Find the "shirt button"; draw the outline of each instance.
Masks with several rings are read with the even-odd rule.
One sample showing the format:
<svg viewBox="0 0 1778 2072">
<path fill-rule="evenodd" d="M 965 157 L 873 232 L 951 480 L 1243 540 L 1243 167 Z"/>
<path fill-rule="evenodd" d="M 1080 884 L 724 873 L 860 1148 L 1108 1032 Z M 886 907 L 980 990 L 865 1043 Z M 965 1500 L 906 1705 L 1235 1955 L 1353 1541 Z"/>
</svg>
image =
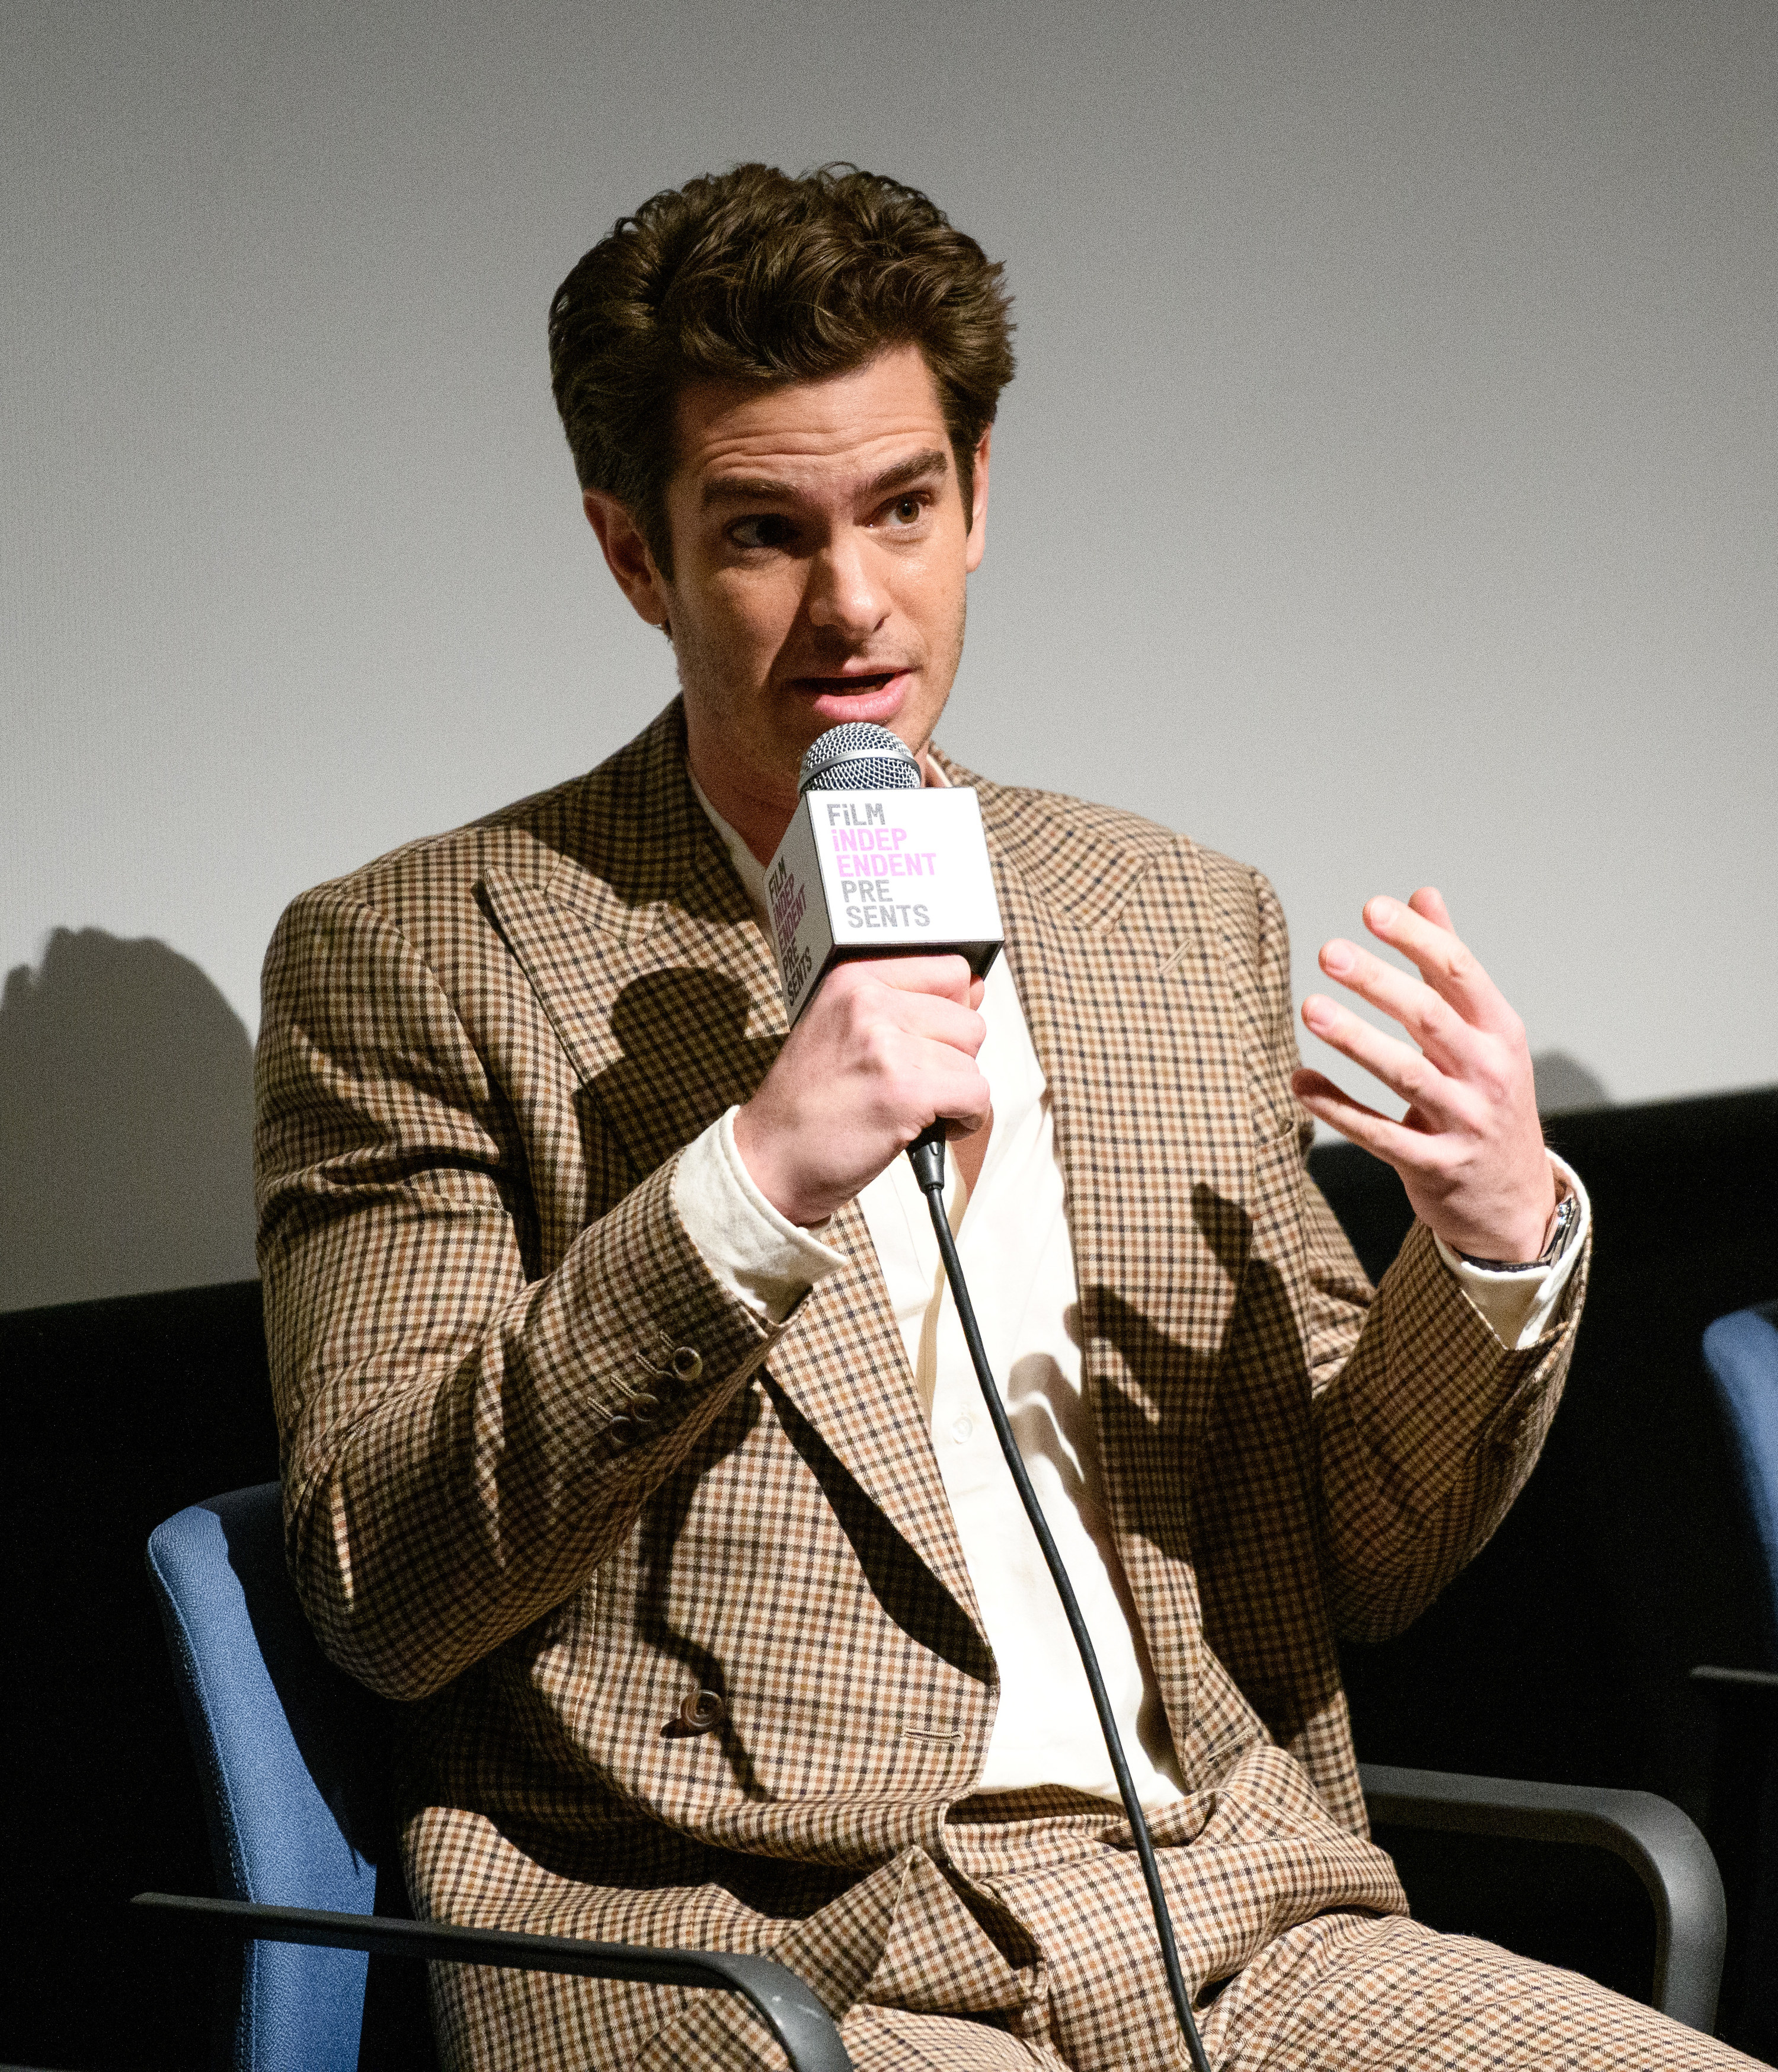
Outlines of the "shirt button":
<svg viewBox="0 0 1778 2072">
<path fill-rule="evenodd" d="M 971 1437 L 975 1429 L 972 1419 L 968 1415 L 962 1415 L 955 1420 L 951 1428 L 953 1438 L 959 1444 L 966 1443 Z"/>
<path fill-rule="evenodd" d="M 704 1364 L 700 1355 L 696 1349 L 688 1346 L 681 1346 L 674 1350 L 670 1362 L 671 1371 L 677 1379 L 684 1383 L 695 1382 L 701 1376 Z"/>
</svg>

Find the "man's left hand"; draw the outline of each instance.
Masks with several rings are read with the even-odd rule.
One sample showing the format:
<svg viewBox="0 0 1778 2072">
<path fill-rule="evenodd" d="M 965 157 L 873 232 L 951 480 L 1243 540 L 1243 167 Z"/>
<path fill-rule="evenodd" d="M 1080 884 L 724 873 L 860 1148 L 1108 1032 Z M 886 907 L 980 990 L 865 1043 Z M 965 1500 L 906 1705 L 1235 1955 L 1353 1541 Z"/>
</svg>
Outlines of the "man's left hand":
<svg viewBox="0 0 1778 2072">
<path fill-rule="evenodd" d="M 1320 966 L 1329 977 L 1398 1022 L 1419 1049 L 1385 1034 L 1326 995 L 1311 995 L 1302 1005 L 1303 1022 L 1313 1034 L 1368 1071 L 1410 1105 L 1399 1123 L 1351 1098 L 1320 1073 L 1304 1068 L 1293 1074 L 1292 1091 L 1308 1112 L 1394 1166 L 1418 1216 L 1454 1250 L 1484 1259 L 1530 1262 L 1542 1253 L 1555 1202 L 1554 1179 L 1537 1112 L 1533 1072 L 1522 1023 L 1454 931 L 1441 894 L 1424 886 L 1405 905 L 1384 896 L 1371 899 L 1363 911 L 1367 929 L 1418 967 L 1419 980 L 1352 943 L 1337 939 L 1321 948 Z"/>
</svg>

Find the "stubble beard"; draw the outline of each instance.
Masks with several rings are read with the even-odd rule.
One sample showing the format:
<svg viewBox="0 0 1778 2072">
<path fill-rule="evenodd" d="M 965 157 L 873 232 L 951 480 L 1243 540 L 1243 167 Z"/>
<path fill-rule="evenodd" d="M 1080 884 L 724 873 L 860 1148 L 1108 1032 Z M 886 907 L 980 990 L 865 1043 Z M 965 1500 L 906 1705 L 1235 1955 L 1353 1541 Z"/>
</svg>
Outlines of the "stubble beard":
<svg viewBox="0 0 1778 2072">
<path fill-rule="evenodd" d="M 733 693 L 724 651 L 689 630 L 688 620 L 680 618 L 669 632 L 680 694 L 687 712 L 688 730 L 695 726 L 704 745 L 721 753 L 725 742 L 740 750 L 749 789 L 779 795 L 794 808 L 803 756 L 814 736 L 774 743 L 766 757 L 757 759 L 745 750 L 758 739 L 758 727 L 748 726 L 747 699 Z M 917 758 L 926 751 L 946 707 L 963 650 L 967 616 L 967 584 L 959 595 L 946 663 L 948 672 L 944 694 L 918 738 L 905 743 Z"/>
</svg>

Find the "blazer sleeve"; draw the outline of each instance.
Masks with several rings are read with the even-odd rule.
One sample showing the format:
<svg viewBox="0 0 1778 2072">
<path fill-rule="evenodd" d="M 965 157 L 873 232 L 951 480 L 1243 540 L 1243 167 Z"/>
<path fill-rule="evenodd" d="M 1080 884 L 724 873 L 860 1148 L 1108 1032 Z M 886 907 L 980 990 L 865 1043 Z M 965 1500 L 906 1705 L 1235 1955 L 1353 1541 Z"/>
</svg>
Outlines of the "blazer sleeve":
<svg viewBox="0 0 1778 2072">
<path fill-rule="evenodd" d="M 1417 1221 L 1379 1286 L 1373 1292 L 1343 1231 L 1306 1169 L 1313 1126 L 1302 1121 L 1290 1167 L 1290 1206 L 1296 1223 L 1279 1248 L 1291 1256 L 1307 1355 L 1326 1586 L 1337 1630 L 1345 1638 L 1378 1641 L 1404 1629 L 1489 1540 L 1532 1471 L 1558 1400 L 1584 1294 L 1587 1260 L 1579 1262 L 1548 1330 L 1535 1345 L 1515 1352 L 1497 1338 L 1440 1258 L 1429 1228 Z M 1285 922 L 1272 887 L 1255 873 L 1267 1100 L 1274 1115 L 1293 1112 L 1288 1077 L 1298 1064 Z"/>
<path fill-rule="evenodd" d="M 511 1106 L 437 976 L 396 925 L 346 882 L 304 896 L 284 916 L 268 954 L 257 1075 L 256 1160 L 261 1259 L 281 1452 L 289 1554 L 297 1589 L 326 1653 L 378 1692 L 409 1700 L 433 1692 L 575 1591 L 628 1530 L 643 1503 L 757 1368 L 778 1334 L 712 1276 L 673 1207 L 671 1159 L 578 1234 L 552 1271 L 538 1276 L 526 1143 Z"/>
</svg>

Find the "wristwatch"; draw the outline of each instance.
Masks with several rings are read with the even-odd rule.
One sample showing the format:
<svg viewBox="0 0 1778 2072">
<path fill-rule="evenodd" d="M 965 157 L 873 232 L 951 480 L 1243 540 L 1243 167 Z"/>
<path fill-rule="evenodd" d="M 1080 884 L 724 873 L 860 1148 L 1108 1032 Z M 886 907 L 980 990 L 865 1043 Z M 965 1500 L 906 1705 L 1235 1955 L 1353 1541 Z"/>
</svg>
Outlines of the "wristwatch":
<svg viewBox="0 0 1778 2072">
<path fill-rule="evenodd" d="M 1544 1250 L 1537 1259 L 1528 1261 L 1509 1261 L 1482 1258 L 1459 1252 L 1456 1256 L 1467 1264 L 1480 1270 L 1500 1272 L 1517 1272 L 1550 1267 L 1564 1254 L 1579 1226 L 1580 1207 L 1578 1195 L 1571 1190 L 1563 1194 L 1555 1207 Z"/>
</svg>

